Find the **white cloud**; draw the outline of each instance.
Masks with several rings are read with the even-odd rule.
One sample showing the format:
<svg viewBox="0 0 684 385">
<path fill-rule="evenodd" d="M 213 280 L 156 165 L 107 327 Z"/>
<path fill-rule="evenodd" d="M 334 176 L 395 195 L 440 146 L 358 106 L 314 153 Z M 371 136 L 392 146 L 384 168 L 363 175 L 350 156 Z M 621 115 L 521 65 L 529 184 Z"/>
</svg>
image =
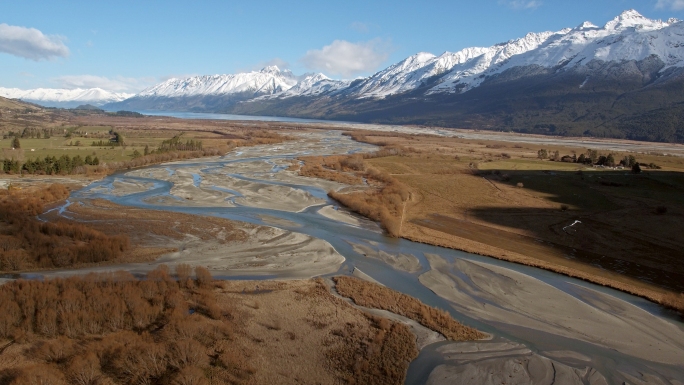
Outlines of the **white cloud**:
<svg viewBox="0 0 684 385">
<path fill-rule="evenodd" d="M 680 10 L 684 10 L 684 0 L 658 0 L 656 4 L 656 8 L 663 9 L 665 8 L 677 11 Z"/>
<path fill-rule="evenodd" d="M 507 6 L 513 9 L 534 9 L 539 7 L 543 4 L 541 0 L 499 0 L 499 4 Z"/>
<path fill-rule="evenodd" d="M 370 25 L 367 23 L 360 22 L 356 21 L 351 24 L 350 27 L 353 30 L 360 33 L 368 33 L 370 29 Z"/>
<path fill-rule="evenodd" d="M 113 92 L 137 92 L 156 83 L 157 79 L 149 77 L 143 78 L 128 78 L 119 76 L 113 79 L 105 77 L 92 75 L 68 75 L 58 77 L 53 79 L 60 87 L 69 89 L 78 88 L 99 88 Z"/>
<path fill-rule="evenodd" d="M 69 54 L 69 49 L 64 43 L 65 38 L 55 35 L 45 35 L 37 29 L 17 26 L 13 26 L 2 23 L 0 26 L 0 52 L 7 53 L 16 56 L 36 61 L 50 59 L 58 57 L 67 57 Z"/>
<path fill-rule="evenodd" d="M 343 40 L 336 40 L 320 49 L 314 50 L 310 50 L 301 58 L 301 62 L 309 69 L 322 71 L 328 74 L 336 75 L 340 75 L 348 77 L 372 71 L 376 69 L 387 59 L 390 49 L 389 43 L 379 39 L 375 39 L 367 42 L 353 43 Z"/>
</svg>

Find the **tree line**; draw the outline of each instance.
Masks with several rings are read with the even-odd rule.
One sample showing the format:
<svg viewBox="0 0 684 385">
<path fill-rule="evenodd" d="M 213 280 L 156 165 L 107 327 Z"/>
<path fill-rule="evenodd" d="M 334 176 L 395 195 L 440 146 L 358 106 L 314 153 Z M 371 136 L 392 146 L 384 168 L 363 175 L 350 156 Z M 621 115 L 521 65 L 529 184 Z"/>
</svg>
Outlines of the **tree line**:
<svg viewBox="0 0 684 385">
<path fill-rule="evenodd" d="M 624 156 L 621 160 L 616 161 L 614 154 L 610 153 L 606 155 L 599 154 L 597 150 L 590 149 L 578 156 L 575 154 L 561 156 L 559 151 L 557 150 L 552 153 L 544 149 L 537 150 L 537 157 L 542 160 L 547 159 L 552 161 L 556 161 L 611 167 L 621 166 L 626 168 L 630 168 L 635 172 L 640 172 L 642 167 L 653 169 L 660 169 L 660 167 L 654 163 L 639 163 L 634 155 L 630 155 Z"/>
<path fill-rule="evenodd" d="M 21 132 L 16 132 L 11 130 L 3 135 L 3 139 L 13 138 L 17 140 L 20 138 L 24 139 L 33 138 L 39 139 L 43 138 L 47 139 L 55 135 L 58 130 L 51 128 L 46 128 L 26 127 Z"/>
<path fill-rule="evenodd" d="M 13 160 L 4 160 L 3 165 L 3 171 L 6 173 L 19 173 L 19 171 L 29 174 L 54 175 L 57 174 L 70 174 L 79 167 L 87 166 L 95 166 L 100 164 L 99 157 L 88 155 L 83 159 L 79 154 L 72 158 L 68 155 L 63 155 L 58 158 L 54 156 L 47 156 L 42 159 L 38 158 L 34 160 L 30 159 L 19 166 L 19 161 Z"/>
<path fill-rule="evenodd" d="M 155 151 L 158 154 L 176 151 L 201 151 L 203 147 L 202 141 L 196 141 L 191 139 L 183 142 L 181 140 L 182 133 L 177 135 L 170 139 L 162 141 L 162 142 Z"/>
<path fill-rule="evenodd" d="M 219 306 L 213 290 L 214 284 L 208 269 L 201 267 L 195 268 L 195 278 L 191 279 L 192 268 L 187 265 L 178 265 L 174 276 L 165 265 L 149 272 L 143 281 L 125 272 L 110 273 L 41 281 L 12 281 L 0 287 L 0 338 L 27 345 L 23 352 L 25 365 L 0 371 L 0 383 L 23 384 L 172 384 L 181 385 L 217 383 L 239 384 L 249 381 L 255 371 L 243 354 L 245 347 L 232 341 L 234 326 L 229 306 Z"/>
</svg>

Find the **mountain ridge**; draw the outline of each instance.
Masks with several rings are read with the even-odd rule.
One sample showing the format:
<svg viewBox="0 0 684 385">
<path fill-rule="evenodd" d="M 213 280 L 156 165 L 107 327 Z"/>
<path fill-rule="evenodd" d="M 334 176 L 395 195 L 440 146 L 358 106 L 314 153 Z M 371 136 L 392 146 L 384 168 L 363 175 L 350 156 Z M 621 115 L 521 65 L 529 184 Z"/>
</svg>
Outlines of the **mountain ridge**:
<svg viewBox="0 0 684 385">
<path fill-rule="evenodd" d="M 145 110 L 149 109 L 233 113 L 255 115 L 275 115 L 389 123 L 436 124 L 451 127 L 462 127 L 544 133 L 554 135 L 590 135 L 684 142 L 684 118 L 680 110 L 684 99 L 684 24 L 677 19 L 651 20 L 632 10 L 627 10 L 599 27 L 590 22 L 556 31 L 530 32 L 524 36 L 486 47 L 468 47 L 456 52 L 445 52 L 438 56 L 427 52 L 420 52 L 364 78 L 352 80 L 333 80 L 322 74 L 306 74 L 299 77 L 275 67 L 240 74 L 171 79 L 122 102 L 108 104 L 108 108 Z M 652 124 L 665 124 L 667 133 L 652 133 Z"/>
<path fill-rule="evenodd" d="M 133 97 L 136 94 L 110 92 L 100 88 L 94 88 L 84 89 L 80 88 L 72 89 L 56 89 L 42 88 L 23 90 L 16 88 L 8 88 L 0 87 L 0 96 L 12 99 L 18 99 L 48 107 L 75 107 L 82 104 L 92 104 L 97 106 L 101 106 L 108 103 L 117 102 Z"/>
</svg>

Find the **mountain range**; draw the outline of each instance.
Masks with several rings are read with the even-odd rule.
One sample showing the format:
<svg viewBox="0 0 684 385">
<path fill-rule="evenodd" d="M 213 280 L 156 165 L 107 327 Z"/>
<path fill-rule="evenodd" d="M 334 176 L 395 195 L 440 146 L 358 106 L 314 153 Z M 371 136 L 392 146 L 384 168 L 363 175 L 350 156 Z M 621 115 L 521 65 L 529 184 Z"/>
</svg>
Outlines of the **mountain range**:
<svg viewBox="0 0 684 385">
<path fill-rule="evenodd" d="M 53 89 L 41 88 L 29 90 L 23 90 L 15 88 L 4 88 L 0 87 L 0 96 L 12 99 L 19 99 L 48 107 L 55 107 L 72 108 L 84 104 L 90 104 L 100 106 L 108 103 L 119 102 L 134 96 L 136 94 L 124 93 L 116 93 L 107 91 L 100 88 L 82 89 Z"/>
<path fill-rule="evenodd" d="M 184 79 L 171 79 L 147 89 L 132 97 L 103 105 L 109 109 L 182 111 L 285 116 L 381 123 L 411 124 L 513 131 L 544 134 L 626 138 L 651 141 L 684 142 L 684 22 L 674 19 L 665 21 L 648 19 L 634 10 L 627 10 L 601 27 L 587 21 L 573 28 L 535 33 L 488 47 L 472 47 L 439 55 L 423 52 L 415 54 L 368 77 L 351 80 L 333 80 L 321 73 L 298 76 L 273 66 L 258 71 L 229 75 L 197 76 Z"/>
</svg>

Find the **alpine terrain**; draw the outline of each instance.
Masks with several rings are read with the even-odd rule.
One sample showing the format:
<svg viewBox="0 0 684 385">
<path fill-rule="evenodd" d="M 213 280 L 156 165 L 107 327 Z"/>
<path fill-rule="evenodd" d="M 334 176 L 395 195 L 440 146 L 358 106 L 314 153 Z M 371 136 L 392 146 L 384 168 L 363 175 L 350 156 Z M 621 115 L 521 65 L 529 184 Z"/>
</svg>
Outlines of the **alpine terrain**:
<svg viewBox="0 0 684 385">
<path fill-rule="evenodd" d="M 23 90 L 16 88 L 6 88 L 0 87 L 0 96 L 12 99 L 18 99 L 48 107 L 58 107 L 71 108 L 86 104 L 101 106 L 108 103 L 118 102 L 134 96 L 134 94 L 126 93 L 115 93 L 104 90 L 100 88 L 82 89 L 53 89 L 41 88 L 29 90 Z"/>
<path fill-rule="evenodd" d="M 173 79 L 152 87 L 129 99 L 108 105 L 111 109 L 167 110 L 289 116 L 386 123 L 417 124 L 513 131 L 557 135 L 583 135 L 684 143 L 684 24 L 675 18 L 665 21 L 647 19 L 634 10 L 627 10 L 601 27 L 588 22 L 558 31 L 534 33 L 489 47 L 470 47 L 457 52 L 446 52 L 438 56 L 422 51 L 369 77 L 353 80 L 333 80 L 322 74 L 306 74 L 300 77 L 274 67 L 268 67 L 258 72 Z"/>
</svg>

